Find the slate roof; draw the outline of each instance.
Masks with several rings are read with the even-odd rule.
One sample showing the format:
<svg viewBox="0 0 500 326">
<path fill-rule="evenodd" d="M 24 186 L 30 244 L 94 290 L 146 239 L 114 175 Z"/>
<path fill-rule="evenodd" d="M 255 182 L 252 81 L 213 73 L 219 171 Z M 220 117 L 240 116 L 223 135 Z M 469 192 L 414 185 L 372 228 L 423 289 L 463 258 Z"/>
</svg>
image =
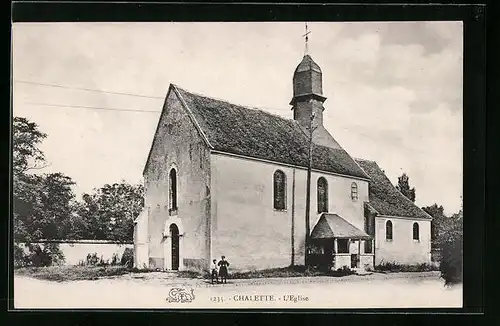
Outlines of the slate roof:
<svg viewBox="0 0 500 326">
<path fill-rule="evenodd" d="M 305 55 L 300 63 L 297 67 L 295 71 L 295 73 L 304 71 L 315 70 L 319 72 L 322 72 L 318 64 L 312 59 L 310 55 L 306 54 L 308 55 Z"/>
<path fill-rule="evenodd" d="M 426 213 L 405 196 L 398 190 L 394 186 L 381 169 L 376 162 L 360 159 L 356 159 L 357 162 L 370 178 L 369 189 L 369 203 L 365 203 L 365 208 L 374 210 L 380 215 L 417 218 L 422 219 L 431 219 L 431 216 Z"/>
<path fill-rule="evenodd" d="M 348 222 L 337 214 L 323 213 L 314 228 L 311 234 L 311 238 L 316 239 L 334 238 L 367 239 L 372 239 L 366 232 L 355 227 L 355 226 Z"/>
<path fill-rule="evenodd" d="M 189 92 L 177 86 L 172 85 L 181 97 L 191 112 L 210 143 L 215 150 L 304 167 L 308 166 L 308 142 L 306 134 L 296 121 L 280 117 L 258 109 L 253 109 L 237 105 L 224 101 Z M 369 178 L 345 150 L 313 145 L 313 169 L 320 170 L 367 179 Z"/>
</svg>

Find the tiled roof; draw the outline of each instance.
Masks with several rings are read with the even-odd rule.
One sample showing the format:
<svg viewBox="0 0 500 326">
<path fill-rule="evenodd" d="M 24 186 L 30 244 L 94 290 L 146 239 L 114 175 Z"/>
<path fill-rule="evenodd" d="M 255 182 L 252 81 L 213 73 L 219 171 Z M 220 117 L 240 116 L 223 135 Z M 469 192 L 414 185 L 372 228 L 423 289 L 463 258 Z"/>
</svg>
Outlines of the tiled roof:
<svg viewBox="0 0 500 326">
<path fill-rule="evenodd" d="M 394 186 L 377 164 L 377 162 L 365 160 L 357 159 L 356 160 L 363 170 L 367 173 L 370 178 L 369 189 L 369 199 L 368 208 L 366 204 L 365 207 L 366 208 L 375 210 L 380 215 L 428 219 L 432 218 L 394 187 Z"/>
<path fill-rule="evenodd" d="M 207 138 L 213 149 L 223 152 L 235 154 L 304 167 L 308 166 L 308 143 L 307 136 L 296 121 L 280 117 L 258 109 L 253 109 L 237 105 L 224 101 L 192 93 L 176 86 L 173 86 L 184 101 Z M 313 145 L 313 169 L 321 170 L 335 173 L 368 179 L 368 177 L 345 150 Z"/>
<path fill-rule="evenodd" d="M 314 228 L 311 234 L 311 238 L 315 239 L 334 238 L 368 239 L 372 238 L 367 234 L 367 233 L 357 228 L 353 225 L 338 215 L 336 214 L 323 213 Z"/>
</svg>

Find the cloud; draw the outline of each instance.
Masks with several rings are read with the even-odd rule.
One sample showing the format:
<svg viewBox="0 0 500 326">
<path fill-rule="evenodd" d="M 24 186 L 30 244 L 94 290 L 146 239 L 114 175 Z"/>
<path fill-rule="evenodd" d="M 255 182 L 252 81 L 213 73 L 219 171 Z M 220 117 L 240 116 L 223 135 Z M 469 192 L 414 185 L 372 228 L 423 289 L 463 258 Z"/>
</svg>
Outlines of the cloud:
<svg viewBox="0 0 500 326">
<path fill-rule="evenodd" d="M 462 108 L 462 91 L 463 63 L 461 35 L 462 24 L 436 24 L 424 22 L 415 23 L 361 24 L 348 24 L 337 34 L 338 38 L 331 56 L 328 61 L 335 69 L 336 73 L 331 79 L 335 85 L 349 84 L 366 85 L 379 88 L 381 90 L 393 87 L 403 87 L 416 93 L 411 107 L 414 112 L 426 113 L 439 108 L 445 108 L 453 112 L 459 112 Z M 443 101 L 448 106 L 439 106 Z M 440 43 L 440 47 L 432 46 L 436 43 Z"/>
<path fill-rule="evenodd" d="M 353 156 L 377 161 L 394 184 L 403 171 L 409 174 L 411 184 L 417 188 L 417 204 L 423 206 L 437 202 L 443 205 L 451 214 L 455 207 L 459 207 L 462 193 L 462 116 L 458 114 L 451 114 L 446 103 L 440 103 L 436 109 L 425 114 L 413 110 L 412 105 L 417 95 L 414 91 L 400 86 L 381 89 L 375 87 L 343 86 L 331 100 L 325 111 L 325 124 L 339 142 Z"/>
<path fill-rule="evenodd" d="M 427 205 L 437 202 L 453 209 L 458 208 L 461 191 L 462 97 L 462 26 L 460 22 L 367 23 L 319 23 L 311 23 L 310 53 L 323 70 L 323 89 L 326 97 L 325 124 L 337 140 L 353 155 L 378 161 L 393 182 L 403 169 L 410 174 L 411 182 L 417 189 L 417 201 Z M 304 51 L 303 23 L 80 23 L 13 24 L 14 78 L 144 95 L 165 96 L 170 81 L 190 90 L 240 104 L 270 109 L 274 113 L 291 118 L 289 102 L 292 95 L 292 74 Z M 53 164 L 52 168 L 68 174 L 78 182 L 79 190 L 87 191 L 104 183 L 125 179 L 134 182 L 140 178 L 159 115 L 150 113 L 130 113 L 33 106 L 26 102 L 40 102 L 128 109 L 160 110 L 164 101 L 32 86 L 15 83 L 14 114 L 26 116 L 39 124 L 50 135 L 42 145 L 47 157 Z"/>
</svg>

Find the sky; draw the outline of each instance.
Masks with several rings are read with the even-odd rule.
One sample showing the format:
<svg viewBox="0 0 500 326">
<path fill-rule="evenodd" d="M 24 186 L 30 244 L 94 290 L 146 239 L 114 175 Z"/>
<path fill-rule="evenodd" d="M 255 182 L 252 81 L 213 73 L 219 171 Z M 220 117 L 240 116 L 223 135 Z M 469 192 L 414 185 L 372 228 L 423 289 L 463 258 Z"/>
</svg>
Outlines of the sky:
<svg viewBox="0 0 500 326">
<path fill-rule="evenodd" d="M 245 106 L 257 107 L 291 119 L 292 75 L 304 53 L 304 23 L 159 23 L 14 23 L 13 28 L 13 116 L 25 117 L 36 123 L 48 136 L 39 147 L 44 151 L 49 166 L 40 172 L 62 172 L 74 179 L 76 196 L 108 183 L 124 181 L 135 183 L 142 182 L 142 173 L 169 84 L 173 83 L 185 89 Z M 461 22 L 310 22 L 309 53 L 323 71 L 323 92 L 326 98 L 323 123 L 333 136 L 352 156 L 376 161 L 395 185 L 402 172 L 408 173 L 411 186 L 416 188 L 416 204 L 421 207 L 438 203 L 450 214 L 458 211 L 461 205 L 462 188 L 463 112 L 462 100 L 463 62 L 463 31 Z M 103 109 L 135 110 L 129 112 Z M 112 92 L 143 96 L 119 95 Z"/>
</svg>

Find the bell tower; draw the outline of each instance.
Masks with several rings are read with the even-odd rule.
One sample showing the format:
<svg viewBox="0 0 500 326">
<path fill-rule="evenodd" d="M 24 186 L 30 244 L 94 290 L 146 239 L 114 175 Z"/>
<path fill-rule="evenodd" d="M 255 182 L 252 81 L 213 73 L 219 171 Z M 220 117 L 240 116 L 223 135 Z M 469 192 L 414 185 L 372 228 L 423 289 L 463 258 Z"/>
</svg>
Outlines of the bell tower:
<svg viewBox="0 0 500 326">
<path fill-rule="evenodd" d="M 322 91 L 322 72 L 318 64 L 316 64 L 308 53 L 308 34 L 311 32 L 307 30 L 306 24 L 305 45 L 305 53 L 303 58 L 295 70 L 293 77 L 293 97 L 290 103 L 292 105 L 293 117 L 302 127 L 309 128 L 311 121 L 311 116 L 313 116 L 313 126 L 323 126 L 323 104 L 326 100 Z"/>
</svg>

